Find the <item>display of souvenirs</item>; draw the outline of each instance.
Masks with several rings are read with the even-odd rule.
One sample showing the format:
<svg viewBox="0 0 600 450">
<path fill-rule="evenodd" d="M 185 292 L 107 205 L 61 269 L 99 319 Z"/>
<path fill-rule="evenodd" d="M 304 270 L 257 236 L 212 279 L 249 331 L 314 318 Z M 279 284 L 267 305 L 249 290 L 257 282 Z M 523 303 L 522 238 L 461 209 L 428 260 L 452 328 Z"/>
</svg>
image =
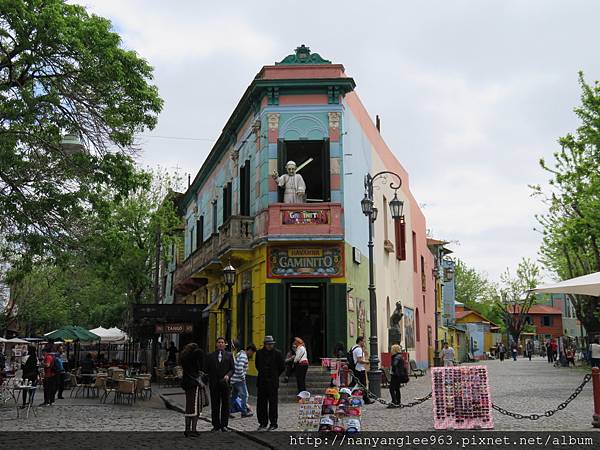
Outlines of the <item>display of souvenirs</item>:
<svg viewBox="0 0 600 450">
<path fill-rule="evenodd" d="M 349 379 L 349 371 L 347 361 L 345 358 L 321 358 L 321 366 L 329 371 L 332 386 L 338 387 L 347 386 Z"/>
<path fill-rule="evenodd" d="M 307 391 L 303 391 L 298 395 L 299 399 L 298 428 L 303 431 L 318 431 L 322 414 L 322 408 L 324 397 L 319 395 L 312 396 Z"/>
<path fill-rule="evenodd" d="M 491 402 L 489 386 L 488 370 L 486 366 L 460 366 L 458 367 L 436 367 L 431 370 L 433 392 L 432 392 L 434 423 L 435 429 L 474 429 L 493 428 L 493 421 L 491 411 Z"/>
<path fill-rule="evenodd" d="M 309 392 L 305 391 L 298 394 L 299 402 L 298 428 L 303 431 L 313 431 L 343 433 L 346 432 L 355 433 L 361 430 L 360 418 L 362 413 L 362 407 L 363 403 L 361 389 L 356 389 L 352 391 L 346 387 L 339 390 L 336 388 L 327 388 L 324 396 L 311 396 Z"/>
</svg>

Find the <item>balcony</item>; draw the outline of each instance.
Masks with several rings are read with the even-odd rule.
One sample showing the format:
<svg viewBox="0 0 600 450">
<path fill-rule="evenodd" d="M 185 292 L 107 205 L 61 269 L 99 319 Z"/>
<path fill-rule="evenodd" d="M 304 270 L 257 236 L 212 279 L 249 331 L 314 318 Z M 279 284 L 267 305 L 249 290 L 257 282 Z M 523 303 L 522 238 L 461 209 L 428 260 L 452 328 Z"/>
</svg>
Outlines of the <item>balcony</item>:
<svg viewBox="0 0 600 450">
<path fill-rule="evenodd" d="M 196 279 L 192 278 L 193 275 L 230 249 L 239 249 L 248 248 L 254 239 L 253 227 L 254 219 L 250 217 L 242 216 L 231 216 L 219 229 L 219 233 L 214 234 L 190 255 L 185 260 L 176 270 L 174 274 L 174 285 L 176 290 L 181 293 L 188 293 L 200 287 L 203 283 L 200 279 Z"/>
<path fill-rule="evenodd" d="M 306 203 L 296 204 L 274 203 L 256 217 L 255 232 L 258 237 L 269 236 L 316 236 L 343 237 L 342 218 L 342 207 L 340 203 Z"/>
</svg>

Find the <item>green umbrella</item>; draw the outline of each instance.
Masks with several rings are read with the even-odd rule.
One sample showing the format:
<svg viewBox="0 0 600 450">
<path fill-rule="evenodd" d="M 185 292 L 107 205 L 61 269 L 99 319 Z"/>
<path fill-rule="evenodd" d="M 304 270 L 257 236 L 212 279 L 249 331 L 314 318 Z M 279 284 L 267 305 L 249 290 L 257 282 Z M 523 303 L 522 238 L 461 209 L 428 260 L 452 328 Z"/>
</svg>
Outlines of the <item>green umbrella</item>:
<svg viewBox="0 0 600 450">
<path fill-rule="evenodd" d="M 86 330 L 85 328 L 77 326 L 65 326 L 45 335 L 46 339 L 59 340 L 78 340 L 84 342 L 94 341 L 101 340 L 99 336 Z"/>
</svg>

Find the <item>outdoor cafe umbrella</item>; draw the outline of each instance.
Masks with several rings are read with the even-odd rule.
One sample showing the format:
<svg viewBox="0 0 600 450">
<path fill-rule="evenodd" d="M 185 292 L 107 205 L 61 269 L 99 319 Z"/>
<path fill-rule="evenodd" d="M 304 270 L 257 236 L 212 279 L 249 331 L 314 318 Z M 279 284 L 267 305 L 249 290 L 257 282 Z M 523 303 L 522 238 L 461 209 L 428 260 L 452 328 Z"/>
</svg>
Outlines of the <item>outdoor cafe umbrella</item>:
<svg viewBox="0 0 600 450">
<path fill-rule="evenodd" d="M 5 340 L 6 343 L 19 344 L 28 344 L 29 342 L 25 340 L 18 338 L 17 339 L 16 337 L 11 339 Z"/>
<path fill-rule="evenodd" d="M 85 342 L 97 341 L 101 338 L 98 335 L 94 334 L 82 327 L 76 326 L 65 326 L 52 332 L 45 334 L 46 339 L 59 340 L 63 340 L 61 341 L 69 340 Z"/>
<path fill-rule="evenodd" d="M 541 293 L 579 294 L 581 295 L 600 296 L 600 272 L 594 273 L 574 278 L 562 281 L 558 283 L 546 285 L 542 285 L 532 289 L 532 292 Z"/>
</svg>

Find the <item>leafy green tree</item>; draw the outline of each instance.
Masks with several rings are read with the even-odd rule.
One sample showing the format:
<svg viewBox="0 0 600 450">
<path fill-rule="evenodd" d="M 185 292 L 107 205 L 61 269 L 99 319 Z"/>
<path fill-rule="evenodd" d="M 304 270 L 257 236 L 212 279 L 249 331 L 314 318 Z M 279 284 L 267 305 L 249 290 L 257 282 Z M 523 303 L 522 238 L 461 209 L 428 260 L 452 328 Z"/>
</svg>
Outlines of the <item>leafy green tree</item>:
<svg viewBox="0 0 600 450">
<path fill-rule="evenodd" d="M 496 285 L 488 279 L 486 275 L 467 265 L 459 259 L 455 259 L 455 272 L 454 276 L 456 297 L 456 301 L 462 303 L 467 307 L 478 312 L 489 320 L 495 323 L 500 323 L 501 319 L 496 308 L 496 303 L 498 295 Z"/>
<path fill-rule="evenodd" d="M 156 87 L 150 84 L 153 68 L 133 51 L 122 48 L 120 36 L 113 31 L 109 20 L 86 13 L 85 8 L 59 0 L 0 0 L 0 236 L 7 244 L 3 249 L 4 256 L 30 264 L 35 255 L 43 255 L 76 246 L 81 220 L 86 217 L 99 192 L 109 188 L 116 198 L 125 197 L 142 182 L 132 160 L 135 133 L 155 127 L 162 105 Z M 83 147 L 60 145 L 65 133 L 71 133 L 82 142 Z"/>
<path fill-rule="evenodd" d="M 534 262 L 528 258 L 524 258 L 519 262 L 514 276 L 508 268 L 501 276 L 500 298 L 496 302 L 496 308 L 508 332 L 516 343 L 520 335 L 527 325 L 526 318 L 530 309 L 536 302 L 536 295 L 528 291 L 538 286 L 540 279 L 540 267 Z"/>
<path fill-rule="evenodd" d="M 600 271 L 600 85 L 596 81 L 592 86 L 585 82 L 584 76 L 580 72 L 579 81 L 582 90 L 581 105 L 574 110 L 581 123 L 574 133 L 570 133 L 559 139 L 561 149 L 553 154 L 553 162 L 549 163 L 542 159 L 539 164 L 550 174 L 549 187 L 543 188 L 539 185 L 532 186 L 535 195 L 541 198 L 548 207 L 548 212 L 537 217 L 543 236 L 543 242 L 540 251 L 544 265 L 562 280 Z M 600 303 L 596 297 L 573 295 L 572 299 L 578 318 L 589 333 L 600 332 Z"/>
<path fill-rule="evenodd" d="M 153 301 L 153 279 L 158 235 L 157 230 L 161 230 L 161 242 L 166 245 L 174 238 L 171 232 L 181 222 L 173 202 L 164 200 L 170 198 L 178 186 L 179 179 L 162 172 L 144 175 L 150 181 L 125 198 L 114 199 L 110 192 L 103 193 L 95 210 L 89 215 L 80 231 L 79 245 L 71 251 L 60 253 L 55 262 L 45 261 L 34 266 L 31 271 L 13 283 L 17 315 L 21 331 L 39 334 L 67 324 L 77 324 L 88 327 L 103 326 L 127 327 L 127 312 L 130 304 Z"/>
</svg>

